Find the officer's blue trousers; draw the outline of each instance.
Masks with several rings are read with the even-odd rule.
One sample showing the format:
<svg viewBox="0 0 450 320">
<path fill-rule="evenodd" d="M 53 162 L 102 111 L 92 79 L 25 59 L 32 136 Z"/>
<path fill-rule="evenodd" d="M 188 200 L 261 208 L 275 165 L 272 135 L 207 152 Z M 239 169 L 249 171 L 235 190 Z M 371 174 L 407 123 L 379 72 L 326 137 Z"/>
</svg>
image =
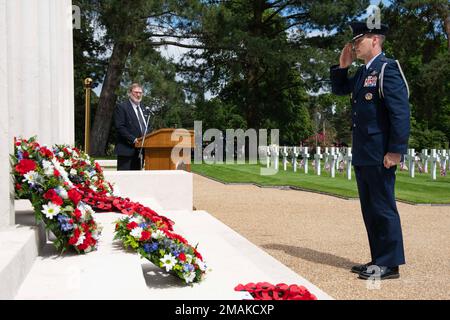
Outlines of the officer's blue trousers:
<svg viewBox="0 0 450 320">
<path fill-rule="evenodd" d="M 376 265 L 383 266 L 394 267 L 405 263 L 402 232 L 400 219 L 395 200 L 395 177 L 396 166 L 387 169 L 381 165 L 379 166 L 354 166 L 358 189 L 363 217 L 368 235 L 372 261 Z"/>
</svg>

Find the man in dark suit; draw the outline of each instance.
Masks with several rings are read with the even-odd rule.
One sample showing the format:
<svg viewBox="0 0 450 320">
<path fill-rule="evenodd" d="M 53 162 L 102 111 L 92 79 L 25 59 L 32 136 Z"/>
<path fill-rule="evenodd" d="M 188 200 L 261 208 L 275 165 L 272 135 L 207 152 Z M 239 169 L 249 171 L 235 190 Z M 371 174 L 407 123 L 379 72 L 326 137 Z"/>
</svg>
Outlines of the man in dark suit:
<svg viewBox="0 0 450 320">
<path fill-rule="evenodd" d="M 142 88 L 139 84 L 135 83 L 130 86 L 128 93 L 129 99 L 116 107 L 114 116 L 114 120 L 117 133 L 117 138 L 115 150 L 117 157 L 117 170 L 141 170 L 143 165 L 144 151 L 140 152 L 141 148 L 135 148 L 135 143 L 139 137 L 142 137 L 145 133 L 151 131 L 146 126 L 145 116 L 141 108 L 141 104 L 143 92 Z"/>
<path fill-rule="evenodd" d="M 388 27 L 382 24 L 377 28 L 369 28 L 365 22 L 352 22 L 351 26 L 353 33 L 352 42 L 347 44 L 342 51 L 339 65 L 332 66 L 330 70 L 332 88 L 332 92 L 338 95 L 351 95 L 352 117 L 352 162 L 354 166 L 363 218 L 368 235 L 371 255 L 371 261 L 365 264 L 352 267 L 352 272 L 358 273 L 360 279 L 391 279 L 400 277 L 399 266 L 405 263 L 401 225 L 394 194 L 397 163 L 401 162 L 401 156 L 407 153 L 407 146 L 410 130 L 409 88 L 398 61 L 386 58 L 381 50 Z M 364 61 L 365 65 L 361 66 L 353 77 L 348 77 L 348 69 L 355 57 Z"/>
</svg>

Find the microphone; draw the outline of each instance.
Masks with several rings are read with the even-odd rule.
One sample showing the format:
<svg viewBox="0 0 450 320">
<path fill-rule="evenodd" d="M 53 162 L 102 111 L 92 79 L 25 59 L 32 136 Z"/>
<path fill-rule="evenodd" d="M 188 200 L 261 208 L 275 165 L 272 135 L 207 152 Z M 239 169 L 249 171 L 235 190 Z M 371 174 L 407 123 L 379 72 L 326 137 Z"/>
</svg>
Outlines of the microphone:
<svg viewBox="0 0 450 320">
<path fill-rule="evenodd" d="M 144 169 L 145 169 L 145 159 L 143 159 L 143 148 L 147 132 L 150 118 L 150 114 L 151 108 L 147 106 L 146 105 L 145 110 L 147 113 L 147 120 L 145 130 L 142 141 L 139 153 L 139 156 L 141 164 L 141 170 Z"/>
</svg>

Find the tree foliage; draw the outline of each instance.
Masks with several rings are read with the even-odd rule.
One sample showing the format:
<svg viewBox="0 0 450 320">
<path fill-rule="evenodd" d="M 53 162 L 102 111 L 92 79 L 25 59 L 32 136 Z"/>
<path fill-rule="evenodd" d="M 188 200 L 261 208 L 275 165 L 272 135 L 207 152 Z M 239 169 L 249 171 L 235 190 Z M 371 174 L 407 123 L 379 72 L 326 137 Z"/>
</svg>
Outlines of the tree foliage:
<svg viewBox="0 0 450 320">
<path fill-rule="evenodd" d="M 370 1 L 330 0 L 235 0 L 231 1 L 195 0 L 140 0 L 129 2 L 114 0 L 75 0 L 83 12 L 82 29 L 74 32 L 76 77 L 77 142 L 82 140 L 82 79 L 88 75 L 98 84 L 102 84 L 100 98 L 94 100 L 95 114 L 92 132 L 93 154 L 103 154 L 108 143 L 114 143 L 114 130 L 110 130 L 113 110 L 118 99 L 124 99 L 126 88 L 131 82 L 142 82 L 145 92 L 144 105 L 151 107 L 153 128 L 174 127 L 193 128 L 193 120 L 202 120 L 204 130 L 212 127 L 222 130 L 229 128 L 280 129 L 280 143 L 294 145 L 319 132 L 326 131 L 329 138 L 339 143 L 351 143 L 350 120 L 350 106 L 348 98 L 330 95 L 329 67 L 337 63 L 341 49 L 352 36 L 347 22 L 361 17 Z M 411 143 L 416 149 L 443 145 L 450 139 L 450 22 L 448 0 L 397 0 L 382 9 L 382 22 L 389 24 L 390 29 L 385 46 L 386 55 L 400 60 L 410 85 L 413 122 Z M 173 61 L 162 56 L 160 51 L 174 46 L 191 49 L 178 61 Z"/>
</svg>

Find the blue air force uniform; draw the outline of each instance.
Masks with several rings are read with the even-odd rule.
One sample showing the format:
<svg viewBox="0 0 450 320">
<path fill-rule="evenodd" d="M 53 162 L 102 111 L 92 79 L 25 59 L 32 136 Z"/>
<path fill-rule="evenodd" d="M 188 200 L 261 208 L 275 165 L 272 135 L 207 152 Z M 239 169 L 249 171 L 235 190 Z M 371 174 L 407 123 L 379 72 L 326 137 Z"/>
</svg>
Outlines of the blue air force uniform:
<svg viewBox="0 0 450 320">
<path fill-rule="evenodd" d="M 387 152 L 406 154 L 410 128 L 410 109 L 408 100 L 409 90 L 401 68 L 397 61 L 386 58 L 382 52 L 373 60 L 368 69 L 364 66 L 360 67 L 353 77 L 349 77 L 347 68 L 339 68 L 339 65 L 330 67 L 332 90 L 333 94 L 346 95 L 350 94 L 352 110 L 352 162 L 354 166 L 361 206 L 364 222 L 367 230 L 372 260 L 372 264 L 390 267 L 395 267 L 405 263 L 401 225 L 394 194 L 396 166 L 386 169 L 383 164 L 384 157 Z M 384 74 L 380 82 L 380 73 Z"/>
</svg>

